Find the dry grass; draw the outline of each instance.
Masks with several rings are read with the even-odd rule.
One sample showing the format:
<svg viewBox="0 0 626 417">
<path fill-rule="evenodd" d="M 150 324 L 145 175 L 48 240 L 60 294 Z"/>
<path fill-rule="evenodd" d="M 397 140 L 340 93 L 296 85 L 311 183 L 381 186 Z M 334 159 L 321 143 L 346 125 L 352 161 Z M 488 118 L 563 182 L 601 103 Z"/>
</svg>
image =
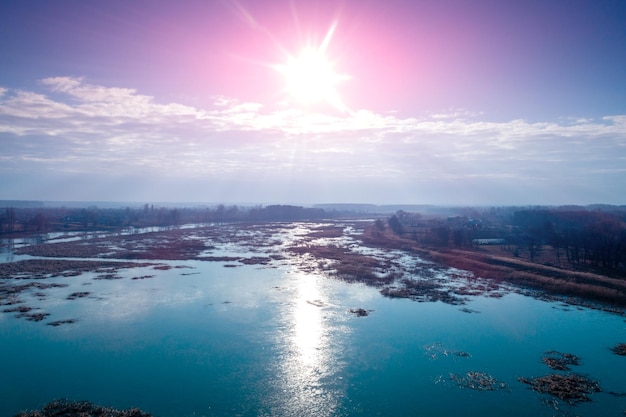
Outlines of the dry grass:
<svg viewBox="0 0 626 417">
<path fill-rule="evenodd" d="M 80 260 L 44 259 L 31 259 L 8 263 L 0 263 L 0 279 L 17 278 L 41 278 L 61 276 L 75 276 L 81 274 L 82 272 L 95 271 L 103 269 L 117 269 L 141 267 L 150 266 L 155 264 L 148 263 L 109 261 L 104 260 L 100 261 Z"/>
<path fill-rule="evenodd" d="M 333 225 L 321 225 L 309 233 L 308 232 L 307 237 L 312 239 L 319 238 L 338 238 L 343 236 L 344 231 L 344 227 Z"/>
<path fill-rule="evenodd" d="M 392 249 L 400 249 L 415 253 L 424 258 L 434 262 L 463 270 L 471 271 L 476 277 L 484 278 L 542 290 L 553 294 L 578 297 L 584 299 L 598 301 L 620 306 L 626 306 L 626 280 L 611 277 L 596 273 L 567 270 L 553 266 L 536 263 L 520 258 L 515 257 L 508 252 L 492 248 L 488 250 L 437 248 L 420 246 L 414 241 L 402 238 L 388 231 L 378 232 L 372 227 L 365 231 L 363 237 L 364 243 L 372 246 Z"/>
<path fill-rule="evenodd" d="M 352 252 L 349 248 L 332 245 L 327 246 L 319 245 L 305 245 L 290 248 L 290 252 L 297 255 L 309 255 L 321 262 L 317 264 L 324 270 L 339 278 L 348 282 L 362 282 L 368 285 L 379 286 L 386 284 L 392 281 L 397 277 L 392 273 L 382 273 L 390 268 L 390 262 L 374 257 Z"/>
</svg>

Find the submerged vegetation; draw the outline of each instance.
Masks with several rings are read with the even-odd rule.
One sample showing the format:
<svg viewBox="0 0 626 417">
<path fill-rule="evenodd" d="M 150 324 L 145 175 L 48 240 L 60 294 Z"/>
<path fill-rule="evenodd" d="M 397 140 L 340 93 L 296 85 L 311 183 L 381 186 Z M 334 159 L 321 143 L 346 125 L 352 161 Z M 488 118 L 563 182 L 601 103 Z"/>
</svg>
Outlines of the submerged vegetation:
<svg viewBox="0 0 626 417">
<path fill-rule="evenodd" d="M 598 382 L 581 375 L 573 374 L 561 375 L 563 374 L 553 374 L 535 378 L 519 378 L 520 382 L 530 385 L 533 390 L 539 393 L 551 395 L 569 404 L 575 404 L 581 402 L 591 401 L 589 394 L 601 391 Z"/>
<path fill-rule="evenodd" d="M 569 353 L 563 353 L 555 351 L 550 351 L 545 354 L 542 360 L 547 366 L 554 370 L 569 371 L 570 369 L 570 365 L 579 365 L 580 361 L 580 358 L 573 354 Z"/>
<path fill-rule="evenodd" d="M 620 343 L 610 349 L 614 352 L 612 353 L 614 353 L 621 356 L 626 356 L 626 343 Z"/>
<path fill-rule="evenodd" d="M 450 375 L 450 379 L 455 382 L 456 382 L 459 387 L 482 391 L 487 391 L 504 390 L 508 388 L 507 384 L 498 380 L 488 373 L 480 371 L 470 371 L 465 374 L 466 375 L 460 376 L 453 374 Z"/>
<path fill-rule="evenodd" d="M 151 417 L 152 415 L 137 408 L 133 408 L 125 410 L 120 410 L 109 407 L 99 406 L 86 401 L 74 402 L 63 400 L 56 400 L 44 406 L 41 410 L 21 412 L 14 417 Z"/>
<path fill-rule="evenodd" d="M 591 401 L 590 394 L 596 393 L 602 391 L 598 382 L 586 376 L 573 373 L 561 374 L 556 373 L 534 378 L 521 377 L 517 379 L 521 382 L 530 385 L 531 389 L 541 394 L 547 394 L 570 405 L 574 405 L 578 403 Z M 554 370 L 561 371 L 570 371 L 570 366 L 576 366 L 580 364 L 580 358 L 573 354 L 554 351 L 548 351 L 543 358 L 543 362 L 549 367 Z M 556 404 L 552 403 L 552 405 L 558 408 Z"/>
</svg>

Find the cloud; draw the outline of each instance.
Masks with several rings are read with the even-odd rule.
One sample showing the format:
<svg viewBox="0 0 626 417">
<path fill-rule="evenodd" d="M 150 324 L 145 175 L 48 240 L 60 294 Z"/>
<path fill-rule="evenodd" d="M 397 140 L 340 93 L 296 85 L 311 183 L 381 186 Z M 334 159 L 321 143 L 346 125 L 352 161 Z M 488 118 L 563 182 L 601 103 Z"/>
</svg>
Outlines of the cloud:
<svg viewBox="0 0 626 417">
<path fill-rule="evenodd" d="M 158 117 L 191 115 L 198 116 L 198 111 L 192 107 L 172 103 L 165 105 L 157 104 L 153 97 L 139 94 L 134 89 L 107 87 L 92 85 L 83 82 L 82 78 L 62 77 L 41 79 L 41 83 L 52 91 L 66 94 L 75 100 L 75 109 L 84 116 L 115 118 L 154 118 Z"/>
<path fill-rule="evenodd" d="M 497 181 L 530 184 L 540 181 L 572 185 L 581 181 L 588 187 L 600 187 L 622 175 L 621 167 L 626 159 L 626 115 L 612 115 L 596 120 L 586 118 L 536 123 L 520 120 L 497 122 L 482 120 L 483 115 L 458 109 L 423 117 L 399 117 L 393 113 L 382 114 L 363 109 L 339 115 L 239 101 L 229 97 L 215 97 L 212 107 L 200 108 L 179 103 L 161 103 L 154 97 L 141 94 L 133 89 L 92 85 L 81 78 L 55 77 L 41 80 L 42 91 L 15 91 L 0 87 L 0 148 L 4 172 L 41 171 L 66 174 L 169 176 L 189 180 L 221 178 L 230 181 L 249 178 L 267 181 L 289 178 L 307 182 L 316 177 L 320 184 L 369 182 L 373 184 L 446 182 Z"/>
<path fill-rule="evenodd" d="M 41 84 L 49 86 L 52 91 L 65 92 L 69 92 L 81 86 L 83 78 L 68 77 L 52 77 L 41 80 Z"/>
<path fill-rule="evenodd" d="M 64 118 L 74 115 L 75 109 L 71 106 L 66 104 L 54 101 L 42 94 L 24 91 L 18 91 L 13 95 L 0 102 L 0 115 L 4 121 L 7 117 L 13 117 L 14 122 L 11 127 L 17 131 L 21 128 L 28 127 L 28 123 L 20 123 L 20 119 L 40 119 L 42 120 Z"/>
</svg>

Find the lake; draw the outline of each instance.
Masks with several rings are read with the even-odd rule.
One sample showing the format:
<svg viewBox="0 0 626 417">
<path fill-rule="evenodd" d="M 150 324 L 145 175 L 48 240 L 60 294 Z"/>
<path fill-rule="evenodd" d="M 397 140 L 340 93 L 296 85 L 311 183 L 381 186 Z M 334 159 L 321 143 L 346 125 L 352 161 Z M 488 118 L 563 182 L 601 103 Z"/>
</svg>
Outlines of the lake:
<svg viewBox="0 0 626 417">
<path fill-rule="evenodd" d="M 509 290 L 497 297 L 486 294 L 466 297 L 464 305 L 384 297 L 376 287 L 337 279 L 316 268 L 316 260 L 287 253 L 269 263 L 238 263 L 216 257 L 257 257 L 282 251 L 290 243 L 317 227 L 313 224 L 283 225 L 264 238 L 266 245 L 245 245 L 246 239 L 228 240 L 188 232 L 187 238 L 211 240 L 205 255 L 215 256 L 212 261 L 197 259 L 160 260 L 155 264 L 117 270 L 114 279 L 103 279 L 103 270 L 84 271 L 79 274 L 34 279 L 23 276 L 4 279 L 6 286 L 32 282 L 59 283 L 67 286 L 28 289 L 19 294 L 22 303 L 51 315 L 41 322 L 16 318 L 17 312 L 0 313 L 0 416 L 14 416 L 19 410 L 36 409 L 56 398 L 88 401 L 118 408 L 138 407 L 159 417 L 224 416 L 587 416 L 625 416 L 626 408 L 626 357 L 615 355 L 609 348 L 626 341 L 626 320 L 620 315 L 538 299 Z M 602 391 L 589 394 L 591 401 L 572 405 L 536 391 L 518 379 L 568 372 L 551 370 L 541 359 L 550 351 L 575 354 L 581 361 L 570 370 L 597 381 Z M 0 260 L 5 263 L 39 258 L 12 254 L 13 248 L 29 244 L 46 245 L 47 238 L 5 246 Z M 360 246 L 354 231 L 347 227 L 345 235 L 332 242 L 349 246 L 354 251 L 385 252 Z M 418 274 L 424 261 L 397 252 L 393 256 Z M 457 280 L 458 270 L 437 279 Z M 52 320 L 73 320 L 56 326 L 45 325 Z M 241 233 L 233 225 L 228 233 Z"/>
</svg>

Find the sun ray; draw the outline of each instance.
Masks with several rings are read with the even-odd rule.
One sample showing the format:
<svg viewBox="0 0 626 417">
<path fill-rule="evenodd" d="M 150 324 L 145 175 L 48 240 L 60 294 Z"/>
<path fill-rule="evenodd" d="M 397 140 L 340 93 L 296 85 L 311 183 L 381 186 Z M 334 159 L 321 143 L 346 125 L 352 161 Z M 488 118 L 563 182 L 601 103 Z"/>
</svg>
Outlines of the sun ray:
<svg viewBox="0 0 626 417">
<path fill-rule="evenodd" d="M 326 50 L 328 46 L 336 28 L 337 23 L 335 22 L 334 22 L 329 29 L 322 43 L 319 48 L 321 53 L 325 53 Z"/>
</svg>

